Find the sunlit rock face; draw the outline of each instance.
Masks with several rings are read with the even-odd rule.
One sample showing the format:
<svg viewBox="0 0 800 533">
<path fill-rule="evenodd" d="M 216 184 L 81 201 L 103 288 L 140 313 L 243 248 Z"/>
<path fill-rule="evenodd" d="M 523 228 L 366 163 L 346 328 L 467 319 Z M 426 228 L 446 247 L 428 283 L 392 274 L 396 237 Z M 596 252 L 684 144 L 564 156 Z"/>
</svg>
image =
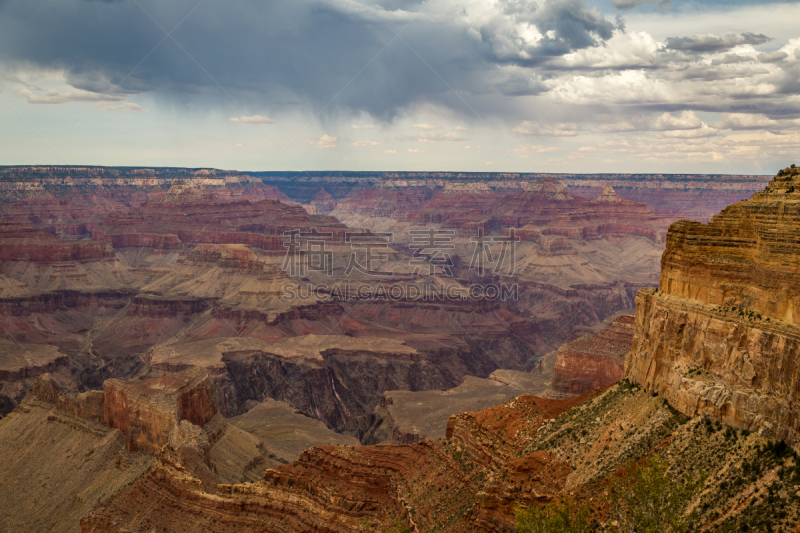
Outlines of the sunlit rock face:
<svg viewBox="0 0 800 533">
<path fill-rule="evenodd" d="M 213 383 L 206 372 L 200 368 L 193 368 L 174 375 L 140 381 L 125 381 L 113 379 L 105 382 L 103 390 L 105 423 L 110 427 L 120 429 L 127 439 L 129 451 L 141 451 L 147 453 L 155 453 L 170 441 L 171 434 L 184 420 L 196 426 L 202 426 L 217 413 L 216 395 Z"/>
<path fill-rule="evenodd" d="M 666 250 L 663 256 L 660 290 L 643 290 L 637 295 L 635 331 L 632 354 L 626 366 L 627 376 L 662 395 L 677 409 L 688 415 L 702 414 L 735 427 L 758 431 L 768 436 L 796 443 L 800 422 L 797 399 L 800 394 L 797 357 L 800 350 L 800 300 L 798 293 L 800 282 L 800 169 L 788 168 L 781 171 L 769 185 L 750 199 L 728 207 L 707 224 L 683 221 L 673 224 L 668 233 Z"/>
</svg>

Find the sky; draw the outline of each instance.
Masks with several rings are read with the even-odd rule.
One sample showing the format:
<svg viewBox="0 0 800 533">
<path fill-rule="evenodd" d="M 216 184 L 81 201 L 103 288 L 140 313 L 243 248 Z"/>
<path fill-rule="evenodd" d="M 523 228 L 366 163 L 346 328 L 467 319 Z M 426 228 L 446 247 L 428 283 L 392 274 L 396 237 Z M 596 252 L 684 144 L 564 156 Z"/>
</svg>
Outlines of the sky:
<svg viewBox="0 0 800 533">
<path fill-rule="evenodd" d="M 797 160 L 800 135 L 800 3 L 727 0 L 123 0 L 0 0 L 0 165 L 42 164 L 212 167 L 245 171 L 360 170 L 512 172 L 771 174 Z"/>
</svg>

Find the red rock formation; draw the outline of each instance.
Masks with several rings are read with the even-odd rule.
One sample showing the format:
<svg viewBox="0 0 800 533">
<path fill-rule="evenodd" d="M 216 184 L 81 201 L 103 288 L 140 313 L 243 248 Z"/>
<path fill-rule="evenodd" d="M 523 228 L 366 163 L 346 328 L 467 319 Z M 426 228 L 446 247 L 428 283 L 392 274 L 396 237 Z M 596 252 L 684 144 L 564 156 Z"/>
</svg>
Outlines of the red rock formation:
<svg viewBox="0 0 800 533">
<path fill-rule="evenodd" d="M 41 167 L 8 167 L 0 170 L 3 185 L 0 189 L 0 198 L 11 202 L 0 205 L 0 214 L 11 220 L 47 231 L 66 238 L 86 238 L 113 212 L 123 212 L 164 197 L 166 189 L 175 181 L 181 182 L 200 192 L 205 200 L 231 201 L 242 199 L 255 200 L 274 199 L 289 204 L 293 202 L 275 187 L 264 185 L 261 181 L 234 171 L 175 169 L 117 169 L 97 167 Z"/>
<path fill-rule="evenodd" d="M 150 526 L 138 519 L 135 509 L 153 508 L 148 520 L 170 530 L 187 523 L 186 518 L 191 513 L 191 531 L 248 531 L 343 532 L 357 531 L 368 524 L 381 530 L 401 522 L 415 531 L 490 532 L 508 530 L 513 523 L 513 513 L 518 503 L 549 499 L 560 492 L 572 467 L 545 451 L 526 451 L 528 440 L 544 422 L 564 412 L 576 403 L 522 396 L 506 404 L 485 411 L 454 416 L 448 426 L 448 440 L 399 446 L 319 446 L 303 452 L 297 462 L 267 470 L 262 482 L 217 486 L 217 495 L 206 492 L 192 469 L 176 463 L 171 456 L 162 454 L 161 462 L 155 469 L 82 520 L 82 532 L 141 530 Z M 159 506 L 150 504 L 157 497 Z"/>
<path fill-rule="evenodd" d="M 114 379 L 106 381 L 103 388 L 104 406 L 104 421 L 108 426 L 120 429 L 128 437 L 128 450 L 153 453 L 169 442 L 170 432 L 184 420 L 201 427 L 217 413 L 216 395 L 212 381 L 203 369 L 194 368 L 173 375 L 141 381 L 123 381 Z"/>
<path fill-rule="evenodd" d="M 416 189 L 367 189 L 338 202 L 336 213 L 359 217 L 389 217 L 414 226 L 434 225 L 444 228 L 455 228 L 465 235 L 476 235 L 479 227 L 486 232 L 504 231 L 508 228 L 523 228 L 520 235 L 522 239 L 538 242 L 538 233 L 581 239 L 586 239 L 633 235 L 646 237 L 656 242 L 662 242 L 667 225 L 676 218 L 655 213 L 644 204 L 625 200 L 617 196 L 613 188 L 608 184 L 599 197 L 590 201 L 570 195 L 563 184 L 549 178 L 521 184 L 518 189 L 493 189 L 484 184 L 448 183 L 444 190 Z"/>
<path fill-rule="evenodd" d="M 336 208 L 336 200 L 322 187 L 312 198 L 310 204 L 315 207 L 317 213 L 320 214 L 326 215 Z"/>
<path fill-rule="evenodd" d="M 576 395 L 586 393 L 598 388 L 603 388 L 618 381 L 623 377 L 625 360 L 630 351 L 633 339 L 634 316 L 622 315 L 616 319 L 612 325 L 596 335 L 588 335 L 575 341 L 563 344 L 559 347 L 552 382 L 552 389 L 560 393 Z"/>
<path fill-rule="evenodd" d="M 0 219 L 0 262 L 13 261 L 29 261 L 45 263 L 94 260 L 101 259 L 110 253 L 102 243 L 92 242 L 76 242 L 64 241 L 44 231 L 24 226 L 18 223 Z"/>
<path fill-rule="evenodd" d="M 115 248 L 132 247 L 150 247 L 160 249 L 177 249 L 188 243 L 243 244 L 271 251 L 285 252 L 283 232 L 299 229 L 307 231 L 314 228 L 321 232 L 331 232 L 336 240 L 344 240 L 345 225 L 340 224 L 332 217 L 308 215 L 302 207 L 283 204 L 275 200 L 265 200 L 253 203 L 246 200 L 227 202 L 207 197 L 195 189 L 188 188 L 183 184 L 177 184 L 162 199 L 127 212 L 110 214 L 92 235 L 92 240 L 111 243 Z"/>
</svg>

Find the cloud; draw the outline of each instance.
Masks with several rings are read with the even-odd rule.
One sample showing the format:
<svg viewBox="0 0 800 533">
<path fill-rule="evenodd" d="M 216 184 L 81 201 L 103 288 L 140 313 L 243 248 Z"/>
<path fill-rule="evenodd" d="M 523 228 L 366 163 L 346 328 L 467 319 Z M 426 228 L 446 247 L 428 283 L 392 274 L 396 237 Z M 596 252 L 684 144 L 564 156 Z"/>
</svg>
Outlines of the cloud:
<svg viewBox="0 0 800 533">
<path fill-rule="evenodd" d="M 693 138 L 693 139 L 717 136 L 720 135 L 719 130 L 703 123 L 701 123 L 698 127 L 692 128 L 682 128 L 668 129 L 658 134 L 658 137 L 663 138 L 682 138 L 686 139 Z"/>
<path fill-rule="evenodd" d="M 527 144 L 521 144 L 516 146 L 513 150 L 513 152 L 519 154 L 542 153 L 548 153 L 565 150 L 565 148 L 549 146 L 543 146 Z"/>
<path fill-rule="evenodd" d="M 26 99 L 29 104 L 44 104 L 59 105 L 73 102 L 86 103 L 97 103 L 97 108 L 109 111 L 121 111 L 128 110 L 138 112 L 146 112 L 149 111 L 138 104 L 132 102 L 128 102 L 125 97 L 116 95 L 108 95 L 81 90 L 72 89 L 64 91 L 60 91 L 55 89 L 51 89 L 44 91 L 39 87 L 40 94 L 35 93 L 27 87 L 38 87 L 34 84 L 28 84 L 21 80 L 12 80 L 17 83 L 25 85 L 25 87 L 17 92 L 17 95 Z"/>
<path fill-rule="evenodd" d="M 432 143 L 452 141 L 453 142 L 461 142 L 466 140 L 466 138 L 456 132 L 450 132 L 443 134 L 437 134 L 425 133 L 421 134 L 417 140 L 418 142 L 432 144 Z"/>
<path fill-rule="evenodd" d="M 382 151 L 387 154 L 397 154 L 397 151 L 392 149 L 389 149 Z"/>
<path fill-rule="evenodd" d="M 788 53 L 781 51 L 770 52 L 762 53 L 757 56 L 758 60 L 764 63 L 768 63 L 777 62 L 782 60 L 788 58 Z"/>
<path fill-rule="evenodd" d="M 380 145 L 382 143 L 375 141 L 358 141 L 351 143 L 352 146 L 363 147 L 368 147 Z"/>
<path fill-rule="evenodd" d="M 674 1 L 670 0 L 611 0 L 611 4 L 616 8 L 622 10 L 629 10 L 640 6 L 657 4 L 661 12 L 665 11 L 672 7 Z"/>
<path fill-rule="evenodd" d="M 426 150 L 412 149 L 408 149 L 407 152 L 409 153 L 420 154 L 427 153 L 427 151 Z"/>
<path fill-rule="evenodd" d="M 564 136 L 575 136 L 581 134 L 584 127 L 576 123 L 543 124 L 527 120 L 522 122 L 512 129 L 512 132 L 518 135 L 531 136 L 553 136 L 557 137 Z"/>
<path fill-rule="evenodd" d="M 305 142 L 313 145 L 319 148 L 336 148 L 338 139 L 337 137 L 333 137 L 326 134 L 317 139 L 306 139 Z"/>
<path fill-rule="evenodd" d="M 129 110 L 139 112 L 147 112 L 148 110 L 137 104 L 132 102 L 123 102 L 116 105 L 106 104 L 101 107 L 109 111 L 116 111 Z"/>
<path fill-rule="evenodd" d="M 739 130 L 764 130 L 774 132 L 781 132 L 788 129 L 800 128 L 800 119 L 784 119 L 776 120 L 761 114 L 733 113 L 721 114 L 720 120 L 712 125 L 718 129 Z"/>
<path fill-rule="evenodd" d="M 245 123 L 268 124 L 276 124 L 275 120 L 261 115 L 254 115 L 250 116 L 243 116 L 238 118 L 234 117 L 229 119 L 230 122 L 239 123 Z"/>
<path fill-rule="evenodd" d="M 83 90 L 76 90 L 60 91 L 52 89 L 47 91 L 42 94 L 37 94 L 26 88 L 19 91 L 18 95 L 25 98 L 30 104 L 63 104 L 71 102 L 85 102 L 120 101 L 125 97 L 106 95 Z"/>
<path fill-rule="evenodd" d="M 594 131 L 604 133 L 639 131 L 659 131 L 664 132 L 668 131 L 697 130 L 707 127 L 696 114 L 694 110 L 684 110 L 678 116 L 671 113 L 665 113 L 658 115 L 642 115 L 629 118 L 598 126 Z"/>
<path fill-rule="evenodd" d="M 473 146 L 466 145 L 462 147 L 466 150 L 470 150 L 481 149 L 482 147 L 481 145 Z"/>
<path fill-rule="evenodd" d="M 407 146 L 448 141 L 479 143 L 510 129 L 533 147 L 552 144 L 542 137 L 634 137 L 616 132 L 649 131 L 651 141 L 662 134 L 703 136 L 718 131 L 758 132 L 760 128 L 784 134 L 800 116 L 800 40 L 793 25 L 800 12 L 798 5 L 741 7 L 742 0 L 696 8 L 697 2 L 624 33 L 621 19 L 601 12 L 584 0 L 496 0 L 466 4 L 458 0 L 438 0 L 421 12 L 420 0 L 306 0 L 297 3 L 244 0 L 202 4 L 173 35 L 202 68 L 169 39 L 152 51 L 165 34 L 133 2 L 69 0 L 0 0 L 0 75 L 7 88 L 33 104 L 107 101 L 102 108 L 137 110 L 130 98 L 171 111 L 156 116 L 166 128 L 173 112 L 193 116 L 216 112 L 231 117 L 231 96 L 245 109 L 236 120 L 242 123 L 257 112 L 288 125 L 318 114 L 325 131 L 392 129 L 381 142 Z M 195 6 L 192 0 L 137 1 L 169 30 Z M 307 140 L 313 146 L 351 145 L 354 139 Z M 636 0 L 612 0 L 620 10 L 646 3 Z M 412 20 L 401 36 L 424 60 L 399 41 L 385 45 Z M 461 126 L 446 134 L 449 124 L 472 124 L 468 142 Z M 736 116 L 773 117 L 761 126 Z M 720 124 L 703 124 L 707 113 L 721 113 Z M 767 53 L 756 50 L 770 39 L 761 31 L 777 38 Z M 664 28 L 688 28 L 666 40 Z M 415 129 L 400 137 L 407 125 L 430 126 L 438 129 Z M 719 134 L 693 140 L 719 141 Z M 536 122 L 547 113 L 547 123 Z"/>
<path fill-rule="evenodd" d="M 415 124 L 413 127 L 414 129 L 424 131 L 430 131 L 434 130 L 441 129 L 441 126 L 437 125 L 434 125 L 423 123 L 419 124 Z"/>
<path fill-rule="evenodd" d="M 671 37 L 666 40 L 666 47 L 672 49 L 687 52 L 699 53 L 718 52 L 725 51 L 740 45 L 759 45 L 771 41 L 772 39 L 763 34 L 743 33 L 738 35 L 734 34 L 728 34 L 723 36 L 719 36 L 711 34 L 695 34 L 689 37 Z"/>
<path fill-rule="evenodd" d="M 301 2 L 267 2 L 244 0 L 205 4 L 198 10 L 190 0 L 125 2 L 117 1 L 47 0 L 34 4 L 25 0 L 3 0 L 3 15 L 0 19 L 0 63 L 64 70 L 68 83 L 76 89 L 126 95 L 152 93 L 163 103 L 194 99 L 229 105 L 231 96 L 246 109 L 263 109 L 274 117 L 288 109 L 304 111 L 323 109 L 326 117 L 367 114 L 386 123 L 418 105 L 430 104 L 472 114 L 461 99 L 454 99 L 450 87 L 458 87 L 460 94 L 514 93 L 547 90 L 534 84 L 527 87 L 513 79 L 502 85 L 507 65 L 535 66 L 578 49 L 599 46 L 611 36 L 615 26 L 596 8 L 589 6 L 587 0 L 540 0 L 536 2 L 504 0 L 466 7 L 458 0 L 439 0 L 420 13 L 419 2 L 404 0 L 308 0 Z M 169 39 L 153 50 L 166 35 L 142 10 L 169 29 L 191 12 L 174 35 L 180 48 Z M 403 38 L 413 50 L 426 51 L 424 63 L 405 46 L 385 46 L 402 28 Z M 492 107 L 476 103 L 471 107 Z"/>
<path fill-rule="evenodd" d="M 541 76 L 537 76 L 514 74 L 504 81 L 497 84 L 496 86 L 500 93 L 506 96 L 529 96 L 538 95 L 547 91 L 548 89 L 547 85 L 541 80 Z"/>
<path fill-rule="evenodd" d="M 517 2 L 506 0 L 497 3 L 504 8 L 503 16 L 496 16 L 489 19 L 476 30 L 475 38 L 489 45 L 491 53 L 501 62 L 528 67 L 544 64 L 551 59 L 583 48 L 596 46 L 613 36 L 614 24 L 606 19 L 596 7 L 589 7 L 587 0 L 547 0 L 538 4 L 533 2 Z"/>
<path fill-rule="evenodd" d="M 465 127 L 460 126 L 456 126 L 454 129 L 459 132 L 470 132 L 471 130 Z"/>
</svg>

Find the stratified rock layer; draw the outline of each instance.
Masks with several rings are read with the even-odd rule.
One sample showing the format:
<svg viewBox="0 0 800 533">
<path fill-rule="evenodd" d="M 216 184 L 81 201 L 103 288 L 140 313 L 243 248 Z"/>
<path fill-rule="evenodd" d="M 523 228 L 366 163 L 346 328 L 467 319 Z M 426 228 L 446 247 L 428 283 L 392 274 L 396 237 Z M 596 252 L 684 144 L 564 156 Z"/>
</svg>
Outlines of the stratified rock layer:
<svg viewBox="0 0 800 533">
<path fill-rule="evenodd" d="M 128 438 L 128 450 L 154 453 L 170 441 L 170 433 L 184 420 L 201 427 L 217 413 L 215 389 L 211 380 L 202 368 L 193 368 L 177 374 L 143 381 L 124 381 L 113 379 L 105 382 L 103 391 L 105 424 L 118 429 Z"/>
<path fill-rule="evenodd" d="M 638 293 L 634 344 L 625 372 L 631 379 L 664 396 L 675 408 L 688 415 L 702 414 L 737 428 L 744 428 L 796 444 L 800 423 L 800 367 L 797 356 L 800 350 L 800 301 L 800 231 L 800 170 L 792 168 L 781 171 L 764 191 L 726 209 L 706 225 L 683 221 L 671 226 L 662 262 L 661 291 L 645 290 Z"/>
<path fill-rule="evenodd" d="M 662 258 L 661 290 L 673 295 L 694 299 L 707 303 L 740 307 L 794 324 L 800 324 L 800 200 L 800 168 L 783 170 L 763 191 L 756 194 L 749 200 L 732 205 L 713 218 L 707 225 L 686 221 L 677 222 L 669 230 L 668 245 Z"/>
<path fill-rule="evenodd" d="M 579 394 L 607 386 L 620 380 L 623 376 L 625 359 L 630 351 L 633 338 L 634 317 L 629 315 L 618 316 L 611 326 L 596 335 L 588 335 L 572 342 L 566 343 L 559 347 L 554 371 L 552 389 L 560 393 Z"/>
</svg>

